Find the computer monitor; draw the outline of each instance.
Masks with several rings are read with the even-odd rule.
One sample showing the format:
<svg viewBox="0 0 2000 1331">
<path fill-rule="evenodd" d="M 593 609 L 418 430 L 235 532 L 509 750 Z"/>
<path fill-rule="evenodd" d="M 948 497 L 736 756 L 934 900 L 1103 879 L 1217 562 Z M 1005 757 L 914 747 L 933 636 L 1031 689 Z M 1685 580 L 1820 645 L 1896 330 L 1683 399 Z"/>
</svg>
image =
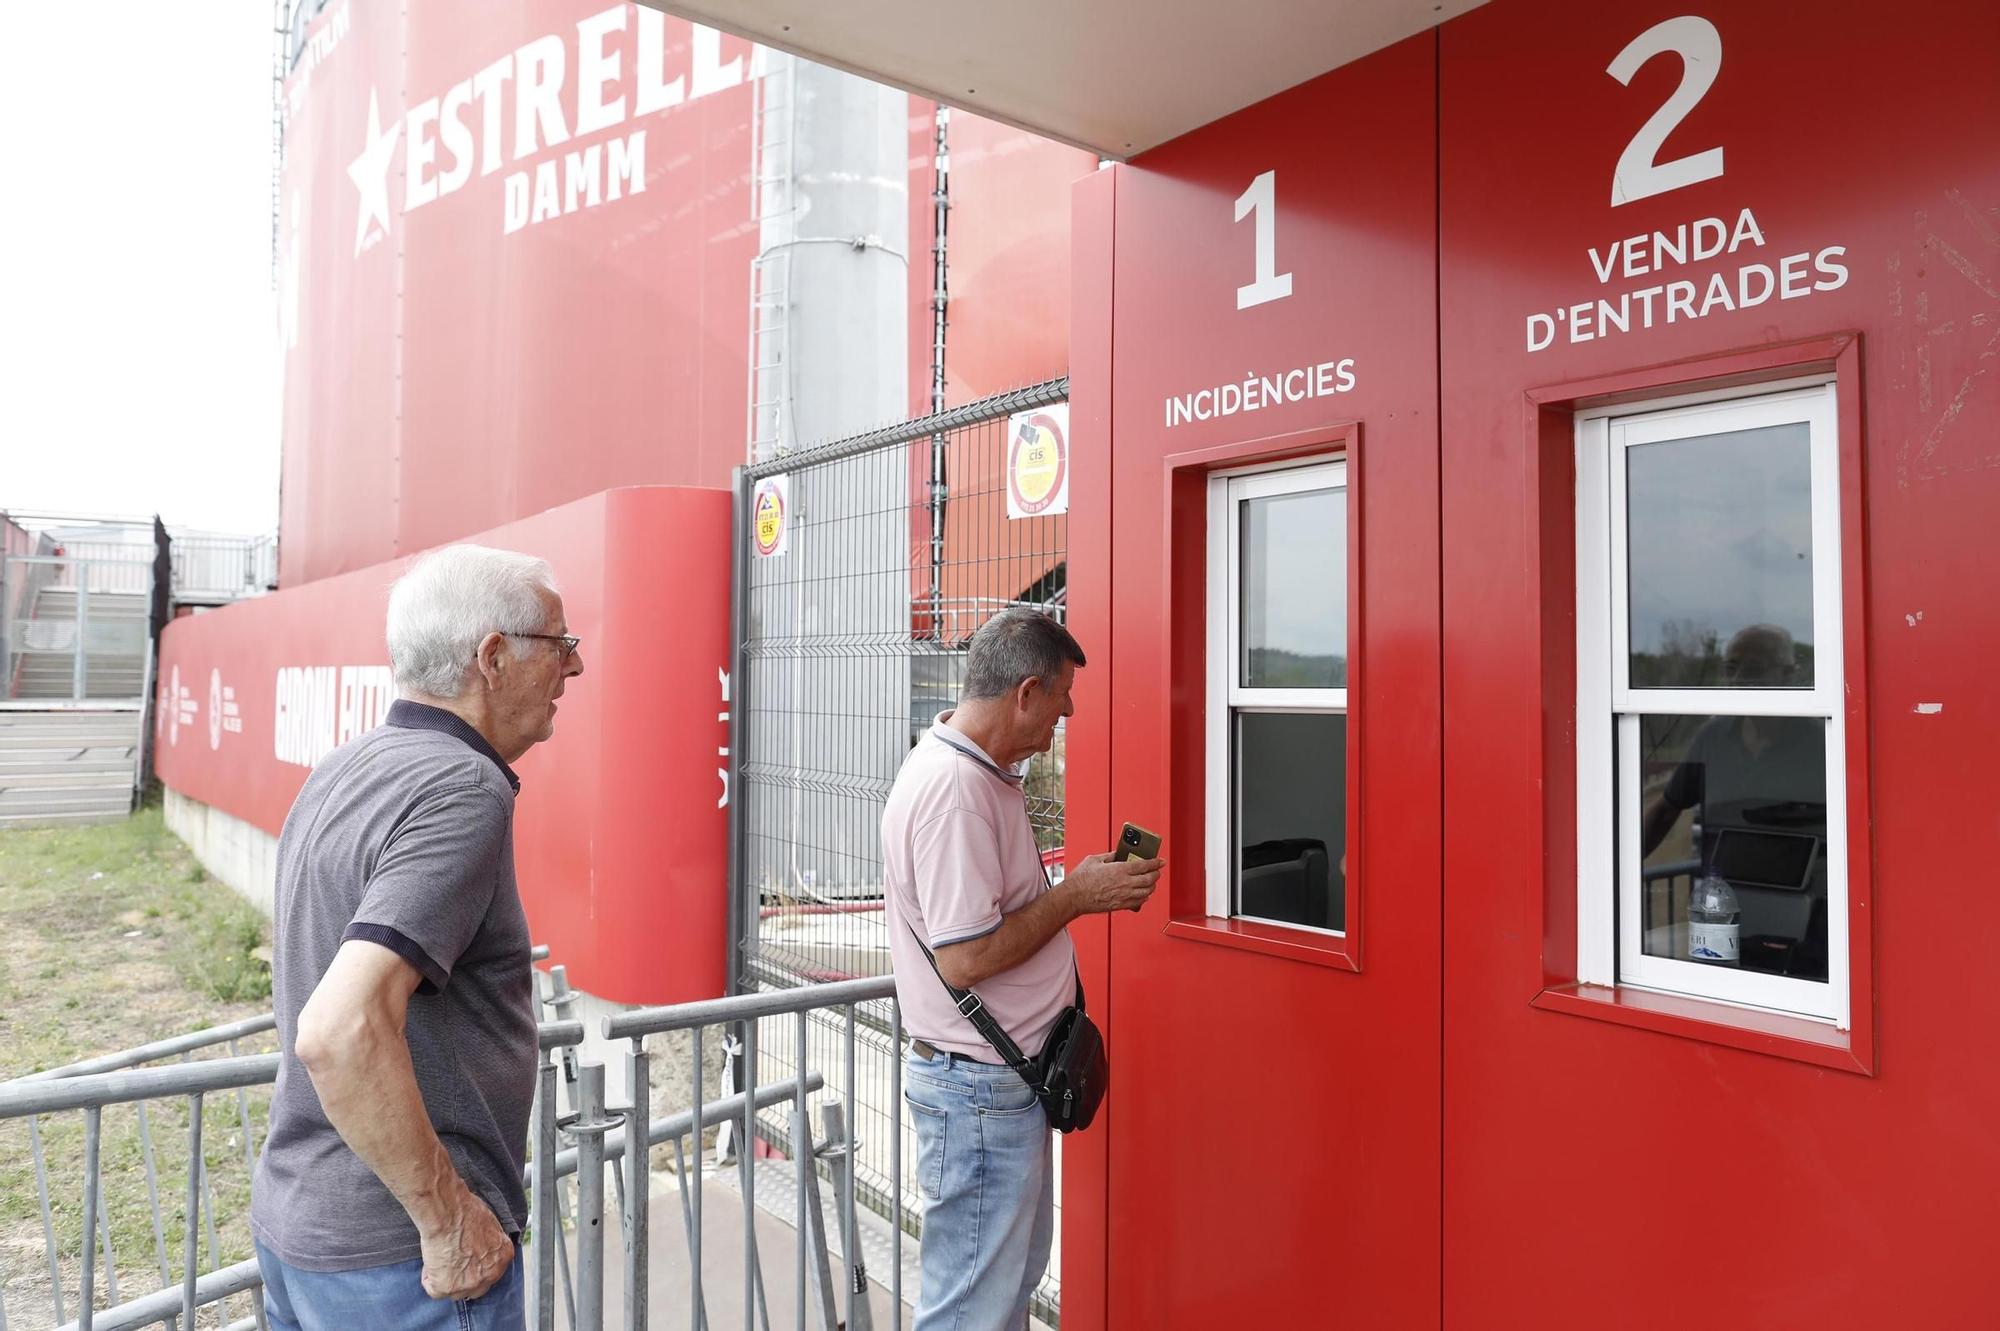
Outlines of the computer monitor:
<svg viewBox="0 0 2000 1331">
<path fill-rule="evenodd" d="M 1725 826 L 1714 830 L 1711 857 L 1712 869 L 1733 885 L 1759 887 L 1788 891 L 1805 891 L 1811 884 L 1820 854 L 1821 838 L 1815 834 Z"/>
</svg>

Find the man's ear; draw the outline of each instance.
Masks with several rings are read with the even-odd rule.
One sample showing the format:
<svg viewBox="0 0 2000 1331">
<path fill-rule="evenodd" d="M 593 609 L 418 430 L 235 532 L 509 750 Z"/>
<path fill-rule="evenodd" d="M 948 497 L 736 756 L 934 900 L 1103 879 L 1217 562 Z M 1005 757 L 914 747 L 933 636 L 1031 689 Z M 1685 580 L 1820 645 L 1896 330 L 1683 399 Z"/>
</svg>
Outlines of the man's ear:
<svg viewBox="0 0 2000 1331">
<path fill-rule="evenodd" d="M 482 639 L 476 651 L 475 664 L 489 688 L 498 687 L 501 674 L 508 659 L 507 646 L 508 640 L 503 633 L 492 632 Z"/>
<path fill-rule="evenodd" d="M 1037 693 L 1044 689 L 1044 682 L 1038 676 L 1031 676 L 1021 681 L 1013 694 L 1017 709 L 1026 710 L 1032 707 Z"/>
</svg>

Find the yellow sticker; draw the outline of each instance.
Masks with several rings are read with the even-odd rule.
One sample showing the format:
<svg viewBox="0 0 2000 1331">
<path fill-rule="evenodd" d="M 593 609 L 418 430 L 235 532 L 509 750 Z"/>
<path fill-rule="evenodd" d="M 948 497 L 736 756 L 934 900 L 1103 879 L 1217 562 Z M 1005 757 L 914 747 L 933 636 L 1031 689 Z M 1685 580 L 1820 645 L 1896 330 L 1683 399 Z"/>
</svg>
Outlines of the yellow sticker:
<svg viewBox="0 0 2000 1331">
<path fill-rule="evenodd" d="M 753 537 L 757 554 L 766 558 L 784 553 L 788 509 L 786 477 L 768 477 L 759 484 L 754 496 L 752 514 Z"/>
<path fill-rule="evenodd" d="M 1068 474 L 1066 438 L 1067 404 L 1046 410 L 1020 413 L 1012 418 L 1007 470 L 1009 517 L 1022 518 L 1059 514 L 1067 511 Z"/>
</svg>

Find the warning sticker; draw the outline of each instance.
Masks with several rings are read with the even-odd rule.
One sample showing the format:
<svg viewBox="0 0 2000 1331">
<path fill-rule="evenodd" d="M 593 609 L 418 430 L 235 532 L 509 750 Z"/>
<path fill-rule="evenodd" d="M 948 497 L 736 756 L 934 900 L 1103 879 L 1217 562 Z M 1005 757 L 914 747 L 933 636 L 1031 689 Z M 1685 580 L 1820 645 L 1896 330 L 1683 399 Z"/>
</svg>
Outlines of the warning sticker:
<svg viewBox="0 0 2000 1331">
<path fill-rule="evenodd" d="M 1066 514 L 1068 501 L 1067 404 L 1014 414 L 1010 419 L 1010 440 L 1007 464 L 1008 517 L 1015 519 Z"/>
<path fill-rule="evenodd" d="M 787 476 L 779 475 L 765 478 L 758 483 L 753 494 L 751 520 L 754 548 L 759 557 L 782 556 L 786 550 L 790 508 Z"/>
</svg>

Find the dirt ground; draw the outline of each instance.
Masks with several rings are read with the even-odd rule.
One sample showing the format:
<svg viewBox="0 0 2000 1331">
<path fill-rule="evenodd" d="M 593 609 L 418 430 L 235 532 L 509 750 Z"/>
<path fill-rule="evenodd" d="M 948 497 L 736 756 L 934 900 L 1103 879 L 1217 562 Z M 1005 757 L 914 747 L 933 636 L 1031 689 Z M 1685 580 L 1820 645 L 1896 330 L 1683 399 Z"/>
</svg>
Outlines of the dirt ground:
<svg viewBox="0 0 2000 1331">
<path fill-rule="evenodd" d="M 269 1008 L 268 926 L 259 913 L 205 873 L 184 846 L 166 830 L 158 807 L 148 807 L 124 822 L 90 827 L 0 831 L 0 1080 L 266 1012 Z M 125 1105 L 103 1111 L 102 1185 L 117 1284 L 114 1300 L 99 1256 L 95 1303 L 103 1308 L 178 1280 L 186 1211 L 188 1105 L 183 1099 L 144 1105 Z M 0 1121 L 0 1290 L 9 1329 L 55 1326 L 41 1197 L 28 1122 Z M 208 1096 L 203 1115 L 203 1150 L 213 1202 L 198 1238 L 205 1269 L 250 1257 L 246 1123 L 260 1145 L 269 1090 Z M 77 1315 L 84 1157 L 83 1114 L 73 1110 L 36 1121 L 67 1320 Z M 237 1053 L 271 1052 L 276 1038 L 268 1033 L 242 1042 Z M 225 1305 L 230 1321 L 250 1315 L 247 1295 Z M 196 1056 L 228 1056 L 226 1046 Z"/>
</svg>

